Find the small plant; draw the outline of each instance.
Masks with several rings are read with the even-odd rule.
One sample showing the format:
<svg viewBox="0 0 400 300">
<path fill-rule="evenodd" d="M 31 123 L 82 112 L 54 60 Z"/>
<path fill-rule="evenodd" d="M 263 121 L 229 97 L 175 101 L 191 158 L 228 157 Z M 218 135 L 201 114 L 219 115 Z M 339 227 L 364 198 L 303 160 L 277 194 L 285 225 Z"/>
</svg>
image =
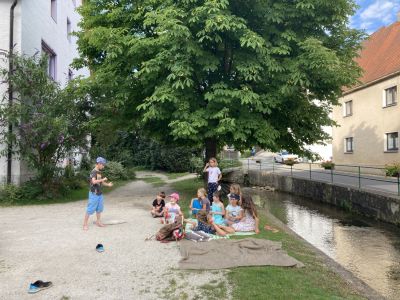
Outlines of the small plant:
<svg viewBox="0 0 400 300">
<path fill-rule="evenodd" d="M 325 161 L 321 163 L 321 167 L 322 167 L 327 170 L 329 170 L 334 169 L 335 165 L 332 161 Z"/>
<path fill-rule="evenodd" d="M 385 170 L 386 176 L 396 177 L 399 176 L 400 172 L 400 162 L 393 162 L 395 163 L 385 165 Z"/>
<path fill-rule="evenodd" d="M 296 160 L 292 158 L 289 158 L 285 160 L 284 163 L 285 165 L 292 166 L 296 163 Z"/>
</svg>

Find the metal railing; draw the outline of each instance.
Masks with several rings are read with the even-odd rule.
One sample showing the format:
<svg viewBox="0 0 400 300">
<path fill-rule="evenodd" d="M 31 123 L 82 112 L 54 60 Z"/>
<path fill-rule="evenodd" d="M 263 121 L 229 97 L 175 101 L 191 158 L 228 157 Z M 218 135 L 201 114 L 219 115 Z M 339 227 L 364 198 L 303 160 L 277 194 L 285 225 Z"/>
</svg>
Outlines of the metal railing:
<svg viewBox="0 0 400 300">
<path fill-rule="evenodd" d="M 347 186 L 355 187 L 361 190 L 370 190 L 393 194 L 400 196 L 400 179 L 399 174 L 395 177 L 390 177 L 386 176 L 385 168 L 369 166 L 349 165 L 335 164 L 334 169 L 323 169 L 319 163 L 297 163 L 293 165 L 288 165 L 277 163 L 273 160 L 261 159 L 253 158 L 243 162 L 243 168 L 249 170 L 263 170 L 284 175 L 312 180 L 325 182 Z"/>
</svg>

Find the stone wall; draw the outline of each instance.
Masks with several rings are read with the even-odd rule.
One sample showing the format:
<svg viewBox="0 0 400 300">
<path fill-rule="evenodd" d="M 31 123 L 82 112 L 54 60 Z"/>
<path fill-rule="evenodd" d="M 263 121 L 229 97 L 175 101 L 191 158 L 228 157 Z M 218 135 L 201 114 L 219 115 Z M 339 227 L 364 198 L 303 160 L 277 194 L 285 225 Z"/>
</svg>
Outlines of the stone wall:
<svg viewBox="0 0 400 300">
<path fill-rule="evenodd" d="M 245 173 L 241 170 L 228 170 L 224 173 L 223 180 L 228 183 L 238 183 L 243 185 L 256 186 L 269 186 L 281 191 L 308 198 L 317 201 L 328 203 L 362 215 L 370 217 L 400 226 L 400 198 L 395 196 L 380 194 L 348 187 L 323 182 L 313 181 L 306 179 L 274 174 L 270 172 L 254 170 L 250 170 Z"/>
</svg>

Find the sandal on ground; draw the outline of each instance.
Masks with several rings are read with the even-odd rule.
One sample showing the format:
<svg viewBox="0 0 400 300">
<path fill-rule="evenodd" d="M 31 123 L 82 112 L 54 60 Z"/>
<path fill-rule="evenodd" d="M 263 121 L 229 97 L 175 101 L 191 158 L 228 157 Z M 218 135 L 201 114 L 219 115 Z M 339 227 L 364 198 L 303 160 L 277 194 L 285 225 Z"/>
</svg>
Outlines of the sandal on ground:
<svg viewBox="0 0 400 300">
<path fill-rule="evenodd" d="M 52 286 L 52 282 L 43 282 L 42 280 L 38 280 L 35 282 L 30 284 L 28 292 L 30 294 L 36 293 L 44 289 L 50 288 Z"/>
<path fill-rule="evenodd" d="M 100 253 L 103 252 L 104 252 L 104 246 L 102 244 L 98 244 L 96 247 L 96 251 Z"/>
</svg>

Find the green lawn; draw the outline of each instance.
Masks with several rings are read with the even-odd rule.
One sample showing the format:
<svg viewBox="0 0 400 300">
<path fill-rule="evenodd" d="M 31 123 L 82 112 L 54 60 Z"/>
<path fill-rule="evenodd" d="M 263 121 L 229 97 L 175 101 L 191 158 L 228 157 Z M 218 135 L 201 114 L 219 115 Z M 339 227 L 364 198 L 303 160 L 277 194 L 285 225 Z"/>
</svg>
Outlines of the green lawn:
<svg viewBox="0 0 400 300">
<path fill-rule="evenodd" d="M 156 176 L 147 176 L 149 177 L 136 178 L 139 180 L 146 181 L 144 182 L 152 184 L 155 187 L 160 187 L 165 185 L 167 183 L 160 178 Z"/>
<path fill-rule="evenodd" d="M 286 233 L 281 230 L 277 233 L 273 233 L 262 229 L 265 224 L 269 222 L 266 216 L 261 214 L 260 217 L 260 229 L 261 233 L 253 237 L 267 239 L 277 241 L 281 241 L 284 249 L 292 256 L 306 264 L 304 268 L 260 267 L 244 267 L 232 269 L 229 273 L 228 278 L 230 283 L 233 288 L 233 299 L 276 299 L 364 299 L 353 289 L 338 275 L 326 267 L 323 262 L 317 256 L 303 241 L 298 238 Z M 196 179 L 191 179 L 174 183 L 173 186 L 181 195 L 180 205 L 184 212 L 187 213 L 190 199 L 195 195 L 197 188 L 203 186 L 203 181 Z M 234 238 L 246 238 L 238 236 Z"/>
<path fill-rule="evenodd" d="M 84 200 L 88 198 L 89 187 L 85 187 L 80 189 L 70 191 L 67 195 L 59 197 L 54 198 L 36 199 L 22 199 L 17 201 L 10 204 L 6 204 L 6 206 L 13 205 L 38 205 L 47 204 L 64 203 L 82 200 Z M 131 181 L 116 181 L 112 188 L 104 187 L 103 189 L 103 193 L 106 194 L 117 188 L 122 186 L 126 184 Z M 0 202 L 0 206 L 2 205 Z"/>
<path fill-rule="evenodd" d="M 182 172 L 178 173 L 166 173 L 167 176 L 169 180 L 171 180 L 179 178 L 190 174 L 189 172 Z"/>
</svg>

